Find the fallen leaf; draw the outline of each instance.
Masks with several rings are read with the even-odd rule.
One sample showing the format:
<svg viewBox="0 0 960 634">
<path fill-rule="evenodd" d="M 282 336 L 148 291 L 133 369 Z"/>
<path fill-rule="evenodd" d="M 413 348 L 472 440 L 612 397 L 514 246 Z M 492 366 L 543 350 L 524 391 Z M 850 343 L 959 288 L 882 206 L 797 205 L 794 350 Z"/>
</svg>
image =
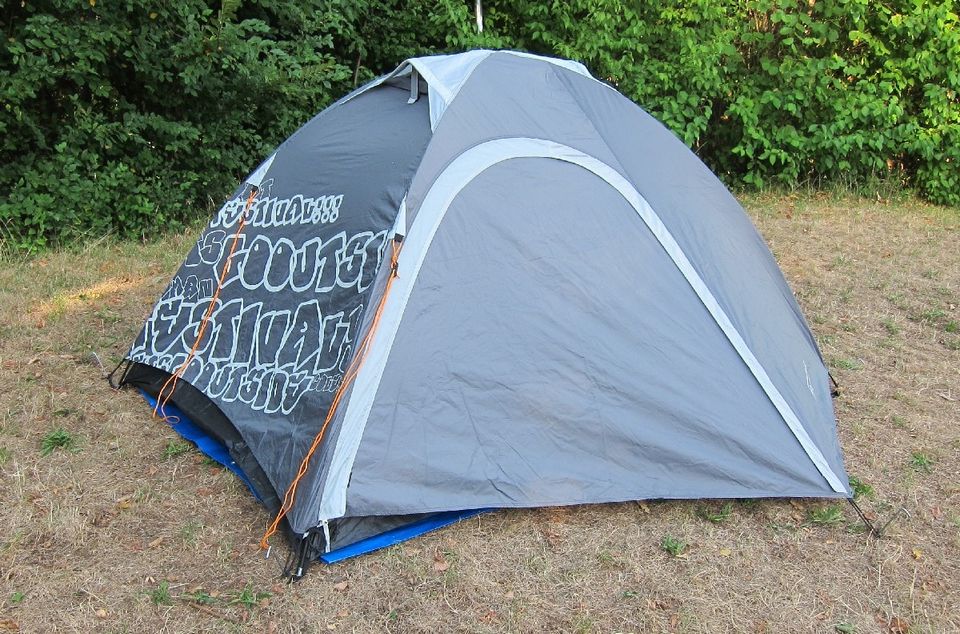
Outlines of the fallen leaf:
<svg viewBox="0 0 960 634">
<path fill-rule="evenodd" d="M 101 619 L 105 619 L 107 616 L 107 612 L 104 608 L 100 608 L 95 611 L 96 616 Z"/>
<path fill-rule="evenodd" d="M 449 569 L 450 565 L 446 560 L 442 552 L 438 550 L 434 555 L 434 563 L 433 567 L 435 572 L 444 572 Z"/>
<path fill-rule="evenodd" d="M 333 586 L 335 590 L 341 591 L 345 591 L 349 586 L 349 582 L 347 581 L 343 581 L 337 583 Z"/>
<path fill-rule="evenodd" d="M 728 557 L 732 555 L 732 550 L 728 548 L 721 548 L 719 552 L 720 555 L 724 557 Z"/>
<path fill-rule="evenodd" d="M 96 527 L 101 528 L 109 525 L 115 516 L 115 512 L 107 509 L 100 509 L 94 517 L 92 524 Z"/>
<path fill-rule="evenodd" d="M 330 631 L 332 631 L 336 629 L 336 624 L 330 623 L 326 625 L 326 629 Z"/>
<path fill-rule="evenodd" d="M 888 623 L 888 630 L 890 634 L 908 634 L 910 627 L 908 622 L 900 617 L 893 616 Z"/>
<path fill-rule="evenodd" d="M 0 630 L 11 631 L 15 632 L 19 631 L 19 624 L 12 619 L 6 618 L 0 618 Z"/>
<path fill-rule="evenodd" d="M 349 616 L 350 616 L 350 612 L 347 610 L 342 610 L 337 613 L 337 617 L 340 618 L 345 618 Z"/>
<path fill-rule="evenodd" d="M 939 520 L 943 518 L 943 512 L 940 506 L 935 506 L 930 509 L 931 514 L 934 519 Z"/>
<path fill-rule="evenodd" d="M 638 501 L 637 504 L 642 511 L 643 513 L 648 514 L 650 513 L 650 508 L 648 504 L 642 501 Z"/>
<path fill-rule="evenodd" d="M 158 547 L 163 541 L 163 537 L 161 536 L 162 537 L 157 537 L 157 538 L 148 543 L 148 548 L 152 549 Z"/>
<path fill-rule="evenodd" d="M 922 550 L 918 548 L 914 548 L 913 550 L 912 548 L 912 556 L 915 560 L 919 560 L 921 559 L 923 555 L 923 551 Z"/>
</svg>

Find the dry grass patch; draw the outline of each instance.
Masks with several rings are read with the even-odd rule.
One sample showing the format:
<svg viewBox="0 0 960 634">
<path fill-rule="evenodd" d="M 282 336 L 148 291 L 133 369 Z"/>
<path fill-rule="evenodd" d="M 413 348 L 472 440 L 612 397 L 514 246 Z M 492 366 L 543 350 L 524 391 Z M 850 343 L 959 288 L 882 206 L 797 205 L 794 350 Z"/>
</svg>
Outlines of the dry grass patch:
<svg viewBox="0 0 960 634">
<path fill-rule="evenodd" d="M 96 351 L 107 365 L 117 362 L 194 238 L 184 233 L 152 245 L 101 243 L 5 264 L 0 271 L 0 470 L 4 503 L 0 516 L 0 627 L 25 631 L 240 631 L 263 632 L 341 631 L 784 632 L 943 632 L 960 630 L 960 332 L 960 216 L 916 203 L 892 205 L 824 198 L 753 198 L 747 204 L 796 293 L 843 393 L 836 401 L 841 439 L 862 507 L 880 521 L 905 508 L 882 541 L 866 537 L 848 505 L 812 500 L 653 502 L 492 513 L 387 550 L 334 566 L 316 566 L 301 584 L 278 584 L 279 558 L 264 561 L 255 544 L 269 519 L 235 477 L 205 460 L 156 419 L 134 393 L 109 391 L 91 354 Z"/>
</svg>

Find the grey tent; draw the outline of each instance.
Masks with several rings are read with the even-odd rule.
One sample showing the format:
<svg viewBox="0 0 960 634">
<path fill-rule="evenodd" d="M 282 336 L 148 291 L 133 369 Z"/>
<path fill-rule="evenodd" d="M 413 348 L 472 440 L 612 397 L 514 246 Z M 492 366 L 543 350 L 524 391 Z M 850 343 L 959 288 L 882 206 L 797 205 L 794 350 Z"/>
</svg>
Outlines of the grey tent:
<svg viewBox="0 0 960 634">
<path fill-rule="evenodd" d="M 688 148 L 650 115 L 574 62 L 505 51 L 481 51 L 414 59 L 338 101 L 303 126 L 262 163 L 215 215 L 152 312 L 129 352 L 121 381 L 157 398 L 176 429 L 236 471 L 273 513 L 289 498 L 282 524 L 304 562 L 319 556 L 329 562 L 389 544 L 484 509 L 592 503 L 663 498 L 849 497 L 827 370 L 800 309 L 766 245 L 736 200 Z"/>
</svg>

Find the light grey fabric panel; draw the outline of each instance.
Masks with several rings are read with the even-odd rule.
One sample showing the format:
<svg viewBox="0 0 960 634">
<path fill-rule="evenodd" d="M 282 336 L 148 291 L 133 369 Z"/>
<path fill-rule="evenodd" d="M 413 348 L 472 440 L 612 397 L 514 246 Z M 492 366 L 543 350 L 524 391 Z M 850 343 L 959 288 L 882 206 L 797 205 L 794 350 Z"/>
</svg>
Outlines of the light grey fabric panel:
<svg viewBox="0 0 960 634">
<path fill-rule="evenodd" d="M 413 222 L 423 197 L 438 173 L 457 155 L 483 141 L 513 136 L 544 138 L 568 145 L 605 161 L 626 176 L 657 213 L 805 427 L 836 473 L 843 473 L 843 459 L 837 436 L 827 371 L 802 314 L 770 251 L 739 204 L 707 167 L 669 131 L 625 97 L 591 79 L 549 64 L 505 56 L 491 56 L 477 67 L 443 118 L 407 195 L 408 222 Z"/>
<path fill-rule="evenodd" d="M 693 291 L 630 206 L 602 180 L 576 166 L 546 159 L 524 159 L 498 164 L 473 181 L 453 203 L 429 251 L 398 331 L 356 461 L 348 492 L 347 515 L 407 513 L 488 506 L 532 506 L 664 497 L 835 496 Z"/>
<path fill-rule="evenodd" d="M 622 166 L 624 172 L 659 215 L 770 376 L 805 426 L 835 472 L 843 473 L 843 456 L 837 437 L 829 377 L 818 348 L 792 292 L 774 258 L 742 207 L 710 170 L 667 129 L 623 96 L 612 91 L 598 91 L 594 84 L 572 73 L 561 72 L 557 74 Z"/>
</svg>

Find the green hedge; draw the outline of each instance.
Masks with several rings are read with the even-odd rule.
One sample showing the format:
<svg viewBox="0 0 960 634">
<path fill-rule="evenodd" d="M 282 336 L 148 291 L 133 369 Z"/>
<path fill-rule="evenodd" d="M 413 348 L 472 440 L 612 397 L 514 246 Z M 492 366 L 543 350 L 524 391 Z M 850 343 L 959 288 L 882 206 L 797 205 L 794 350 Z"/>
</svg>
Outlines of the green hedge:
<svg viewBox="0 0 960 634">
<path fill-rule="evenodd" d="M 879 180 L 895 182 L 937 203 L 960 206 L 960 27 L 953 2 L 837 0 L 775 1 L 485 0 L 485 33 L 475 34 L 471 0 L 376 2 L 372 0 L 250 1 L 45 0 L 0 5 L 0 27 L 6 35 L 0 49 L 0 240 L 24 250 L 109 232 L 146 238 L 207 212 L 277 143 L 336 97 L 409 56 L 479 46 L 516 48 L 578 59 L 667 124 L 731 185 L 754 186 L 839 183 L 854 188 Z"/>
</svg>

